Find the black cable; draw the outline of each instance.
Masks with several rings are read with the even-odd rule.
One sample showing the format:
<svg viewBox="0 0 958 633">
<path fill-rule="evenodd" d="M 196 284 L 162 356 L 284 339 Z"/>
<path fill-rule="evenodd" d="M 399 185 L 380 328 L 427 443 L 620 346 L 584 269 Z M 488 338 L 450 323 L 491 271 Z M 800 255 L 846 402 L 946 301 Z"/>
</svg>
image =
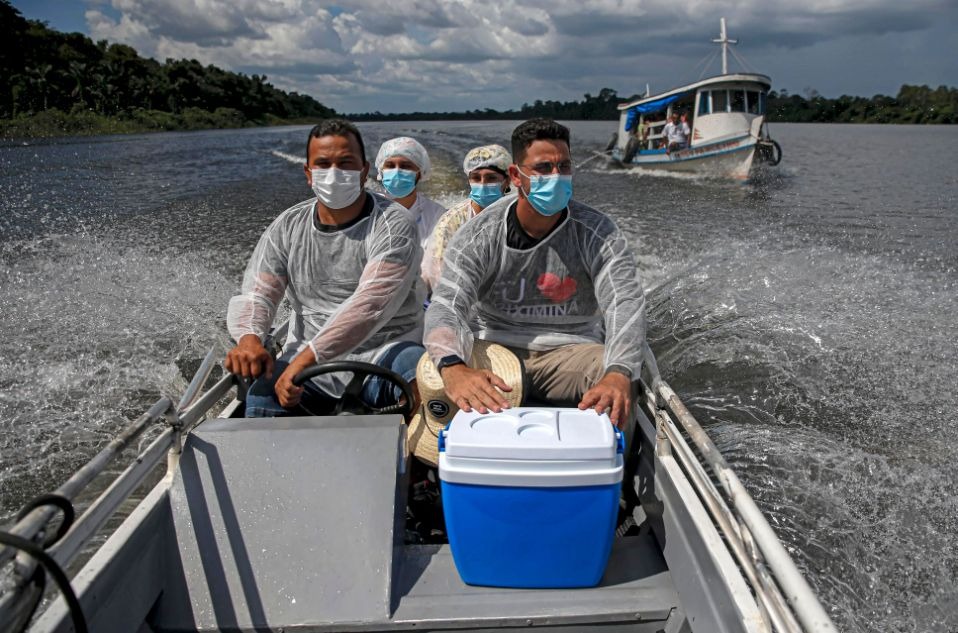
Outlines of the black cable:
<svg viewBox="0 0 958 633">
<path fill-rule="evenodd" d="M 20 521 L 35 509 L 47 505 L 51 505 L 60 509 L 64 513 L 64 518 L 56 533 L 46 539 L 44 545 L 48 547 L 62 538 L 73 524 L 75 517 L 75 510 L 71 501 L 67 498 L 61 495 L 53 493 L 46 493 L 37 496 L 26 503 L 16 516 L 16 521 Z"/>
<path fill-rule="evenodd" d="M 33 542 L 18 536 L 4 532 L 0 532 L 0 544 L 8 545 L 24 552 L 36 559 L 49 573 L 58 587 L 68 607 L 73 624 L 76 633 L 88 633 L 85 617 L 80 604 L 65 573 L 52 557 L 47 554 L 40 546 Z"/>
</svg>

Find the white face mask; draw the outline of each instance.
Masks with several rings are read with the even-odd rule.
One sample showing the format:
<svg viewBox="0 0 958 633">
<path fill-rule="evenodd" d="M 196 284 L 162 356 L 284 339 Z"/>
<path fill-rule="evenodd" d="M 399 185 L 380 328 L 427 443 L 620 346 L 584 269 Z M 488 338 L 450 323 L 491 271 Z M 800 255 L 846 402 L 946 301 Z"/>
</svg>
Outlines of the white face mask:
<svg viewBox="0 0 958 633">
<path fill-rule="evenodd" d="M 311 170 L 312 190 L 323 205 L 330 209 L 335 210 L 344 208 L 356 201 L 361 192 L 361 171 L 343 170 L 334 167 L 327 169 L 315 168 Z"/>
</svg>

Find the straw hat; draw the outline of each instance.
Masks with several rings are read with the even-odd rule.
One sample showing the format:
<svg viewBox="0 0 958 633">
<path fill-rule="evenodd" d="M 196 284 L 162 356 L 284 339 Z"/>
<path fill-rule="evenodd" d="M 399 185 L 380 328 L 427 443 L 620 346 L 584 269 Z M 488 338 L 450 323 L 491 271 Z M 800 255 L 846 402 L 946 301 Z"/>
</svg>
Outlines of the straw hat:
<svg viewBox="0 0 958 633">
<path fill-rule="evenodd" d="M 416 379 L 422 403 L 421 408 L 410 421 L 408 431 L 408 445 L 412 453 L 424 462 L 434 466 L 438 466 L 438 436 L 460 409 L 446 397 L 443 380 L 426 352 L 421 358 L 417 366 Z M 487 369 L 499 376 L 513 388 L 511 392 L 502 392 L 510 407 L 520 406 L 523 398 L 523 369 L 521 361 L 508 349 L 498 344 L 476 340 L 468 366 L 477 369 Z"/>
</svg>

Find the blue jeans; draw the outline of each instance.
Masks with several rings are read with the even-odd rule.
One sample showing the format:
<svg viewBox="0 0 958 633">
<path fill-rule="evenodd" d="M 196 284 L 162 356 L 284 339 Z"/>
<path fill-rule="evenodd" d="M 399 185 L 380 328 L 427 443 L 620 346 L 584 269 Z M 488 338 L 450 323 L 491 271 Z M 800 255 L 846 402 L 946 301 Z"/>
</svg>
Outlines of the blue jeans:
<svg viewBox="0 0 958 633">
<path fill-rule="evenodd" d="M 288 366 L 287 362 L 280 361 L 275 364 L 271 380 L 261 376 L 253 382 L 247 393 L 246 404 L 246 417 L 278 417 L 298 414 L 296 410 L 289 410 L 282 407 L 275 394 L 275 382 Z M 391 346 L 386 352 L 374 360 L 375 364 L 395 372 L 411 383 L 415 378 L 417 364 L 425 350 L 422 345 L 409 341 L 404 341 Z M 365 382 L 360 398 L 368 405 L 378 408 L 397 403 L 402 394 L 401 390 L 386 379 L 378 376 L 370 376 Z M 310 380 L 303 385 L 304 390 L 299 407 L 309 412 L 321 414 L 332 410 L 338 400 L 315 385 Z"/>
</svg>

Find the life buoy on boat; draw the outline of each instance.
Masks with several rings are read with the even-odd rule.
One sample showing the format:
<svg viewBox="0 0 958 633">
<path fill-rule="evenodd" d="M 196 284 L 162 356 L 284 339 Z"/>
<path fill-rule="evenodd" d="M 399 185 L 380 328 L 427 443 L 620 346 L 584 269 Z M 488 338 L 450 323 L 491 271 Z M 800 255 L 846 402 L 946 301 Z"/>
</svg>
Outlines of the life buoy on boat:
<svg viewBox="0 0 958 633">
<path fill-rule="evenodd" d="M 630 138 L 626 145 L 623 155 L 623 162 L 629 163 L 639 151 L 641 146 L 641 141 L 634 137 L 630 137 Z"/>
<path fill-rule="evenodd" d="M 782 160 L 783 154 L 782 150 L 780 146 L 775 140 L 769 139 L 772 146 L 772 150 L 769 162 L 770 166 L 775 166 L 779 164 Z"/>
<path fill-rule="evenodd" d="M 771 139 L 767 139 L 759 142 L 759 146 L 762 161 L 771 166 L 775 166 L 780 163 L 783 155 L 780 145 L 775 141 Z"/>
<path fill-rule="evenodd" d="M 617 133 L 613 133 L 611 139 L 604 150 L 609 151 L 611 150 L 616 146 L 618 137 Z"/>
</svg>

